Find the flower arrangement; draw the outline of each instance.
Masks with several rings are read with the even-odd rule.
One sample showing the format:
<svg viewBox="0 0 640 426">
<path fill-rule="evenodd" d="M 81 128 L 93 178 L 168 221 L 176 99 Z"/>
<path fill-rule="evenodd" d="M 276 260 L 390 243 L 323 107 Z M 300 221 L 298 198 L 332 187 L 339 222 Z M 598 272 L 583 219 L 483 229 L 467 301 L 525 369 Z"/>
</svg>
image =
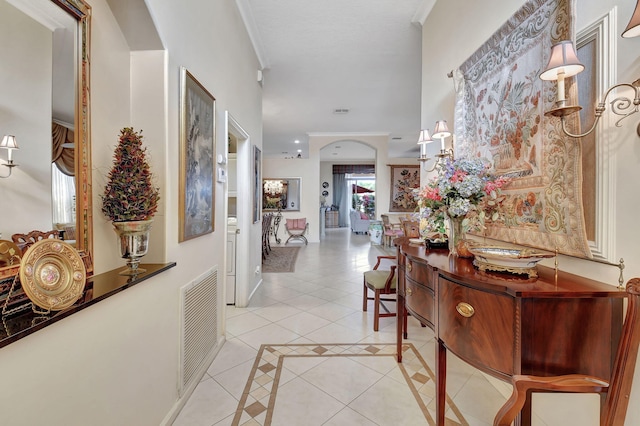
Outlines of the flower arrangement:
<svg viewBox="0 0 640 426">
<path fill-rule="evenodd" d="M 423 237 L 435 232 L 441 235 L 445 233 L 445 218 L 461 219 L 463 228 L 469 229 L 472 221 L 475 226 L 483 228 L 486 216 L 493 220 L 497 220 L 500 215 L 500 206 L 504 198 L 500 190 L 510 181 L 504 177 L 495 177 L 489 171 L 491 165 L 480 159 L 461 158 L 454 160 L 446 157 L 438 166 L 438 174 L 426 185 L 417 191 L 416 199 L 420 212 L 420 227 Z"/>
<path fill-rule="evenodd" d="M 146 159 L 146 148 L 142 148 L 142 131 L 138 132 L 127 126 L 121 130 L 118 144 L 114 152 L 112 168 L 108 175 L 108 182 L 102 196 L 102 211 L 112 222 L 138 221 L 151 219 L 157 210 L 159 198 L 159 189 L 152 184 L 152 176 L 149 165 Z"/>
</svg>

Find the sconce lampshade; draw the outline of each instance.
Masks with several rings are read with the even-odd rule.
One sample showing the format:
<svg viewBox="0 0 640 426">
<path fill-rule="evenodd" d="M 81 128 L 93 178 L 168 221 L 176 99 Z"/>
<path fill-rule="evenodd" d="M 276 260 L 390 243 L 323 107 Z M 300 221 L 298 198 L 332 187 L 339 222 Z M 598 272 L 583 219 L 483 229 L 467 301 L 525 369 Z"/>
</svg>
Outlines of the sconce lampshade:
<svg viewBox="0 0 640 426">
<path fill-rule="evenodd" d="M 15 149 L 19 149 L 18 145 L 17 144 L 15 136 L 11 135 L 5 135 L 0 143 L 0 148 L 6 149 L 8 151 L 7 155 L 7 159 L 9 163 L 9 164 L 13 164 L 12 159 L 12 151 Z"/>
<path fill-rule="evenodd" d="M 417 142 L 420 147 L 420 158 L 422 159 L 426 159 L 427 155 L 427 150 L 426 145 L 431 142 L 433 142 L 433 140 L 430 135 L 428 129 L 420 130 L 420 134 Z"/>
<path fill-rule="evenodd" d="M 564 73 L 564 77 L 574 76 L 584 70 L 584 65 L 578 60 L 572 41 L 564 40 L 552 46 L 549 62 L 544 72 L 540 75 L 540 79 L 552 81 L 558 79 L 558 74 Z"/>
<path fill-rule="evenodd" d="M 424 129 L 426 130 L 421 130 L 420 133 L 417 144 L 426 144 L 432 142 L 433 142 L 433 140 L 430 135 L 428 129 Z"/>
<path fill-rule="evenodd" d="M 9 150 L 15 149 L 19 149 L 19 148 L 17 144 L 15 136 L 11 135 L 5 135 L 0 143 L 0 148 L 3 148 Z"/>
<path fill-rule="evenodd" d="M 625 38 L 630 38 L 635 37 L 640 35 L 640 0 L 638 0 L 634 12 L 627 26 L 621 36 Z"/>
<path fill-rule="evenodd" d="M 445 120 L 441 120 L 436 122 L 436 125 L 434 131 L 433 137 L 436 138 L 445 138 L 451 136 L 451 133 L 448 128 L 447 123 Z"/>
</svg>

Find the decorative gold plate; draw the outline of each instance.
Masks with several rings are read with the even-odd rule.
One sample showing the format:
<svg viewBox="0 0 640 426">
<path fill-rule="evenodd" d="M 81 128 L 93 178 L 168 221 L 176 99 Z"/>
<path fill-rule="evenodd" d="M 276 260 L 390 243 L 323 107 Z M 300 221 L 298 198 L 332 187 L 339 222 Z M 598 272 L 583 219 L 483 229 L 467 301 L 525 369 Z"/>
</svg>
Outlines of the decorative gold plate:
<svg viewBox="0 0 640 426">
<path fill-rule="evenodd" d="M 81 295 L 84 289 L 86 281 L 86 271 L 83 261 L 74 247 L 64 241 L 55 239 L 44 239 L 35 243 L 28 249 L 23 257 L 20 268 L 20 279 L 24 292 L 34 304 L 44 309 L 61 310 L 71 306 Z"/>
<path fill-rule="evenodd" d="M 20 263 L 22 252 L 18 246 L 14 242 L 6 240 L 0 240 L 0 267 L 17 265 Z"/>
<path fill-rule="evenodd" d="M 537 277 L 536 264 L 544 258 L 550 258 L 555 256 L 554 253 L 528 248 L 521 249 L 496 246 L 471 246 L 467 249 L 474 255 L 474 259 L 473 263 L 482 271 L 487 270 L 501 272 L 507 272 L 517 274 L 525 274 L 532 278 Z"/>
</svg>

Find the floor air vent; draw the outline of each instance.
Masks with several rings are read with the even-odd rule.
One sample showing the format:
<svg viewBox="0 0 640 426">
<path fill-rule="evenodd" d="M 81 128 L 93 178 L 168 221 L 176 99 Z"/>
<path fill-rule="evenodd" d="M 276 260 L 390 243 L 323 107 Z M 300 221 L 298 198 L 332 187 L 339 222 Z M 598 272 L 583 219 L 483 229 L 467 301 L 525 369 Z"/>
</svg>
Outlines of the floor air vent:
<svg viewBox="0 0 640 426">
<path fill-rule="evenodd" d="M 217 344 L 217 304 L 218 271 L 216 266 L 191 283 L 181 288 L 181 318 L 182 322 L 180 392 L 182 394 Z"/>
</svg>

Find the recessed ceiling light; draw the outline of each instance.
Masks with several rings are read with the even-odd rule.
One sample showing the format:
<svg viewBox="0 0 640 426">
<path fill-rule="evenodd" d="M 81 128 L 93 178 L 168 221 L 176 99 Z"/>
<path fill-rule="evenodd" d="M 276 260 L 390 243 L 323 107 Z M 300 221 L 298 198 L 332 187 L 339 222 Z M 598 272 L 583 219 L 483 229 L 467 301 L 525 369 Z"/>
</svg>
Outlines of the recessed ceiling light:
<svg viewBox="0 0 640 426">
<path fill-rule="evenodd" d="M 299 140 L 295 140 L 294 142 L 295 144 L 299 144 L 301 142 Z"/>
<path fill-rule="evenodd" d="M 298 149 L 297 152 L 299 152 L 299 153 L 303 151 L 300 149 Z"/>
</svg>

